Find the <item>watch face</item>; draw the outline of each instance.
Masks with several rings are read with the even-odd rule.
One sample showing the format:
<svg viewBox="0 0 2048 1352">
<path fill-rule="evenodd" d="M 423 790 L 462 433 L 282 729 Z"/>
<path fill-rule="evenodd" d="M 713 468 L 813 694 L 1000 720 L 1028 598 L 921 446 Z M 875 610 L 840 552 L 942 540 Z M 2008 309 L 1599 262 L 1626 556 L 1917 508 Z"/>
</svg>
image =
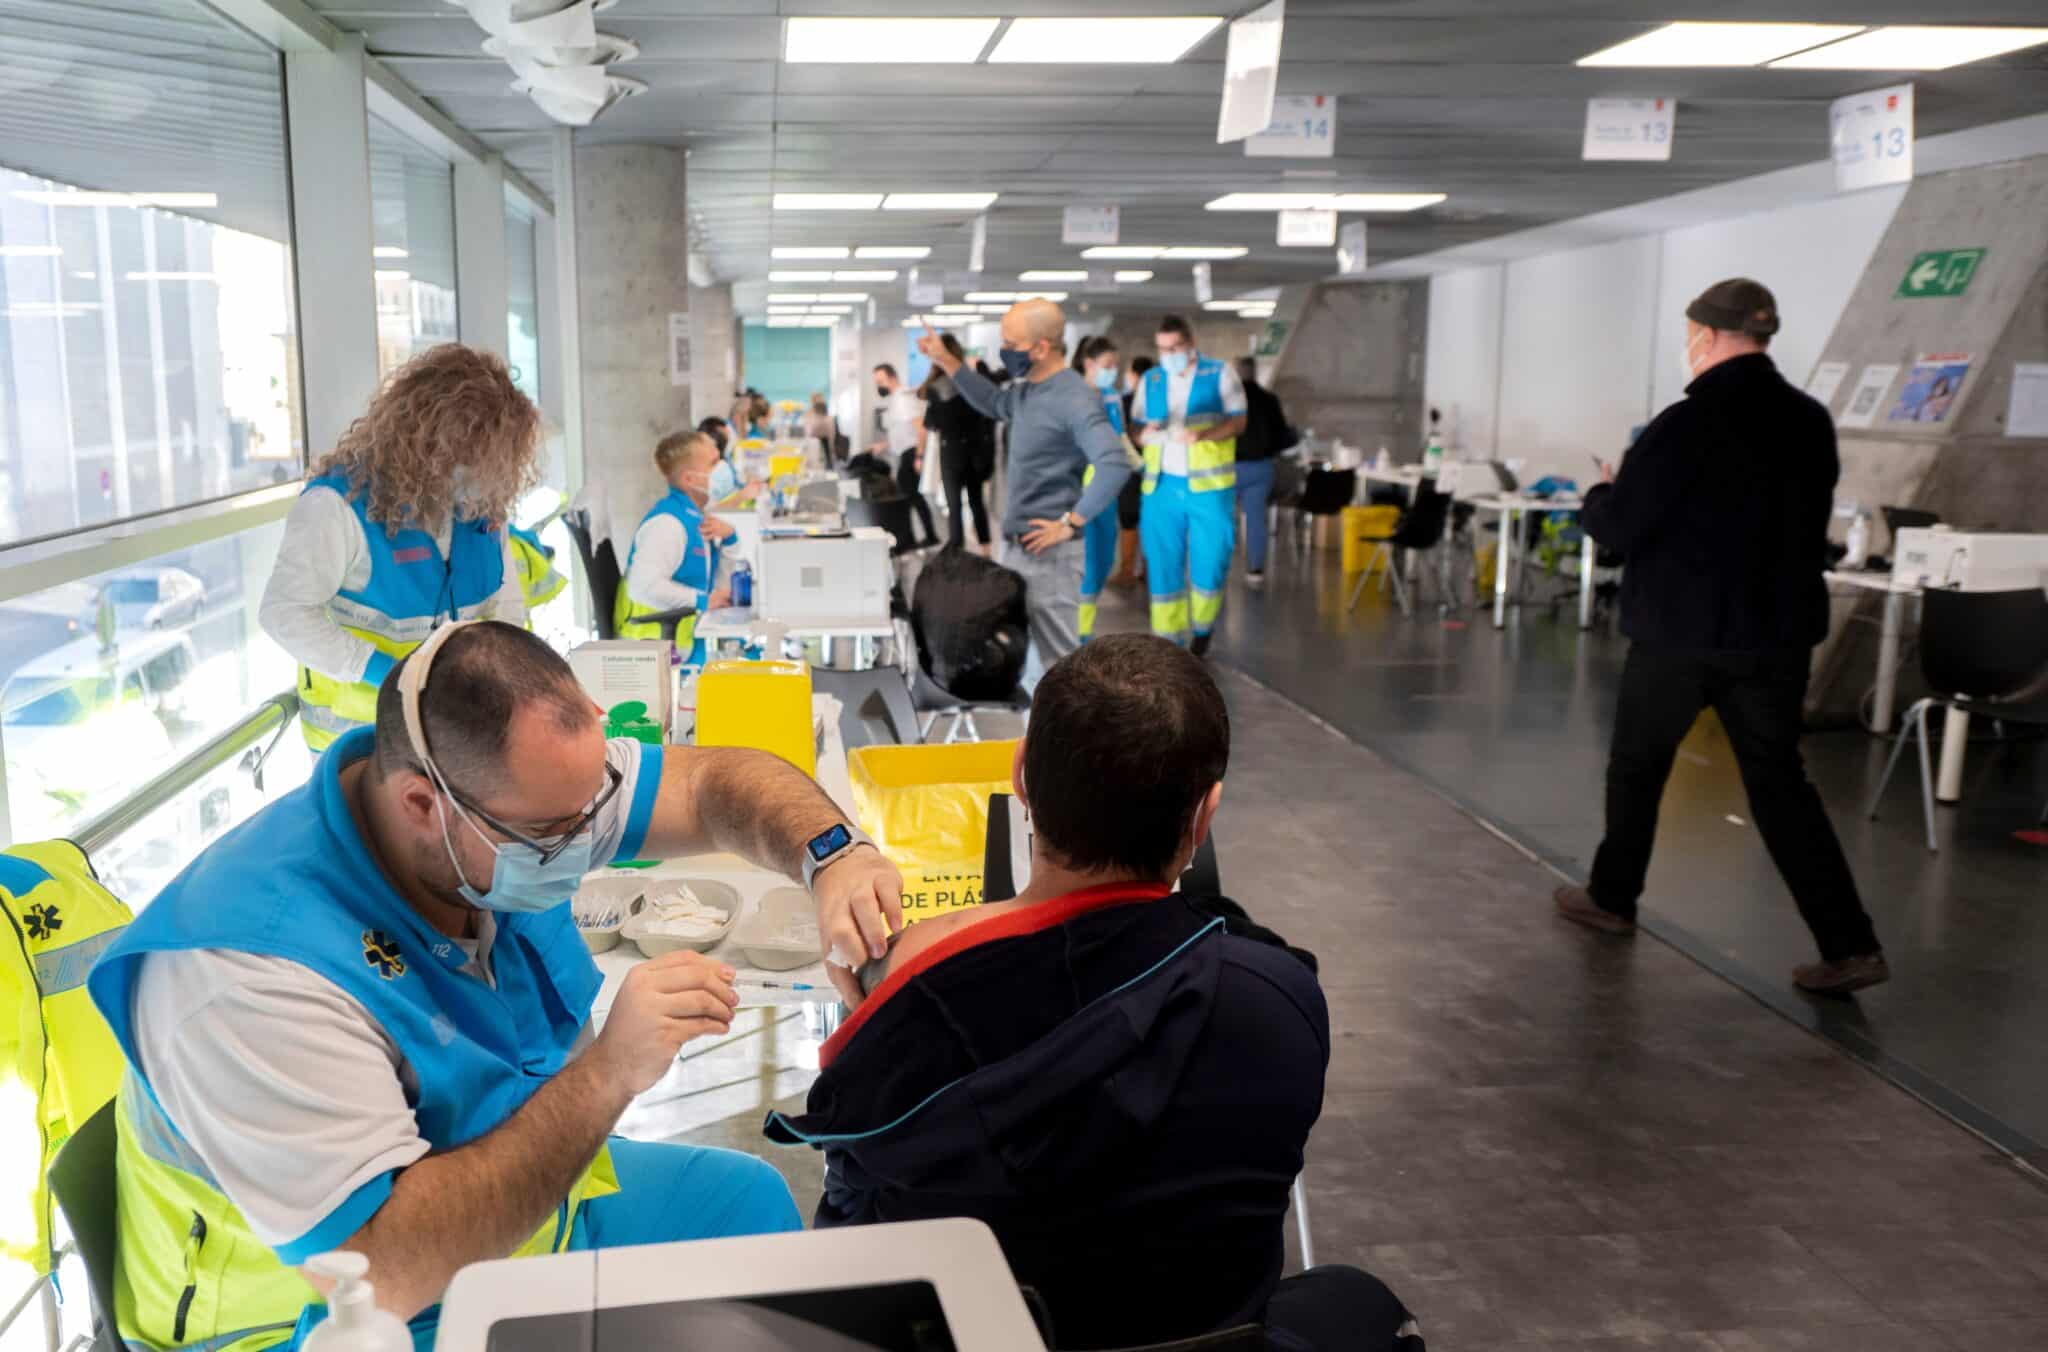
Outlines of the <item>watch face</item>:
<svg viewBox="0 0 2048 1352">
<path fill-rule="evenodd" d="M 807 847 L 814 863 L 821 863 L 848 846 L 852 839 L 850 831 L 843 825 L 836 825 L 810 840 Z"/>
</svg>

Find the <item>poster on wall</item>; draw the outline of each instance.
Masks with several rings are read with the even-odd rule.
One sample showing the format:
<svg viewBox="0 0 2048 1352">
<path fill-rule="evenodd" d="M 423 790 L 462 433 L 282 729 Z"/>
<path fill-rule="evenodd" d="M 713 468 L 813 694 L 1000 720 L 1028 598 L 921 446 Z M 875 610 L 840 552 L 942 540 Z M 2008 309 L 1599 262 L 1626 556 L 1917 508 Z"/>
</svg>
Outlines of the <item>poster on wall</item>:
<svg viewBox="0 0 2048 1352">
<path fill-rule="evenodd" d="M 1337 113 L 1337 98 L 1327 95 L 1275 96 L 1272 119 L 1265 129 L 1246 138 L 1244 144 L 1246 156 L 1256 157 L 1333 158 Z"/>
<path fill-rule="evenodd" d="M 1851 397 L 1837 420 L 1841 428 L 1868 428 L 1872 426 L 1881 401 L 1899 371 L 1898 364 L 1869 364 L 1863 368 Z"/>
<path fill-rule="evenodd" d="M 1830 406 L 1849 370 L 1849 363 L 1834 361 L 1817 364 L 1806 385 L 1806 393 L 1823 404 Z"/>
<path fill-rule="evenodd" d="M 1582 160 L 1665 161 L 1671 158 L 1676 100 L 1669 98 L 1589 98 L 1582 148 Z"/>
<path fill-rule="evenodd" d="M 1887 417 L 1887 422 L 1938 424 L 1944 422 L 1961 390 L 1972 360 L 1970 354 L 1922 354 L 1909 371 L 1897 402 Z"/>
<path fill-rule="evenodd" d="M 2015 363 L 2004 435 L 2010 437 L 2048 437 L 2048 363 Z"/>
<path fill-rule="evenodd" d="M 669 377 L 671 386 L 678 388 L 688 387 L 691 382 L 691 336 L 689 315 L 685 312 L 670 312 L 668 320 Z"/>
<path fill-rule="evenodd" d="M 1838 192 L 1912 180 L 1914 159 L 1914 85 L 1903 84 L 1837 99 L 1830 107 L 1830 145 Z"/>
</svg>

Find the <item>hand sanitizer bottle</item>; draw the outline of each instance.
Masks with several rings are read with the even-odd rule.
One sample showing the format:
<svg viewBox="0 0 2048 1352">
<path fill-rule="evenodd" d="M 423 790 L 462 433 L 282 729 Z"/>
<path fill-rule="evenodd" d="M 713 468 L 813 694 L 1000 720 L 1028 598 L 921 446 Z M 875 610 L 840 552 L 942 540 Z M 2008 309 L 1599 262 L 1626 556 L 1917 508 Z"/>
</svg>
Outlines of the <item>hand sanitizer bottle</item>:
<svg viewBox="0 0 2048 1352">
<path fill-rule="evenodd" d="M 335 1283 L 328 1300 L 329 1316 L 312 1329 L 302 1346 L 305 1352 L 412 1352 L 413 1341 L 407 1324 L 375 1304 L 374 1289 L 367 1279 L 368 1257 L 354 1251 L 339 1251 L 315 1256 L 305 1263 L 307 1272 Z"/>
</svg>

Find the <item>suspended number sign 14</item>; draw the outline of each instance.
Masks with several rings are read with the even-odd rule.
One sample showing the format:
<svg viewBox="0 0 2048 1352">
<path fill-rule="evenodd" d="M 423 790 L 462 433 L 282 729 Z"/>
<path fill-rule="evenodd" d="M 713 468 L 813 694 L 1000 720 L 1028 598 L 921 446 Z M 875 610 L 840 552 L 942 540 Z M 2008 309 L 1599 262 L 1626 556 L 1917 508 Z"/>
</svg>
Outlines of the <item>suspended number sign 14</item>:
<svg viewBox="0 0 2048 1352">
<path fill-rule="evenodd" d="M 1333 158 L 1338 102 L 1333 95 L 1310 96 L 1276 96 L 1273 101 L 1273 117 L 1266 129 L 1244 139 L 1245 154 L 1252 157 Z"/>
</svg>

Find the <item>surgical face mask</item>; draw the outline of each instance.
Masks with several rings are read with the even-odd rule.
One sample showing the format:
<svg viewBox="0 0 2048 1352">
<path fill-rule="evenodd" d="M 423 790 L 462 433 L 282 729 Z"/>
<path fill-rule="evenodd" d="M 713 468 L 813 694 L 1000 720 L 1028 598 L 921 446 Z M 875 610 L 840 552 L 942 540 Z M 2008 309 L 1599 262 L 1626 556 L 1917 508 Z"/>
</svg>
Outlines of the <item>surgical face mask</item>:
<svg viewBox="0 0 2048 1352">
<path fill-rule="evenodd" d="M 1005 346 L 999 349 L 999 356 L 1004 369 L 1011 378 L 1023 378 L 1029 374 L 1034 364 L 1028 349 L 1016 349 Z"/>
<path fill-rule="evenodd" d="M 740 486 L 736 470 L 729 461 L 721 459 L 710 473 L 708 495 L 711 501 L 720 501 L 737 491 Z"/>
<path fill-rule="evenodd" d="M 457 873 L 459 893 L 474 906 L 500 913 L 538 913 L 552 909 L 571 898 L 584 875 L 591 871 L 594 854 L 594 834 L 588 830 L 545 864 L 532 848 L 518 842 L 493 842 L 459 804 L 455 804 L 456 813 L 494 852 L 489 891 L 480 893 L 470 884 L 453 848 L 446 805 L 453 801 L 444 785 L 440 787 L 437 801 L 446 852 Z"/>
<path fill-rule="evenodd" d="M 483 495 L 468 466 L 457 465 L 451 472 L 452 499 L 458 515 L 466 516 L 473 515 L 473 510 Z"/>
<path fill-rule="evenodd" d="M 1095 369 L 1091 375 L 1092 384 L 1099 389 L 1106 391 L 1116 389 L 1118 378 L 1117 369 L 1113 366 L 1103 366 Z"/>
<path fill-rule="evenodd" d="M 1160 360 L 1161 364 L 1170 376 L 1178 376 L 1184 373 L 1190 364 L 1190 355 L 1183 350 L 1162 354 Z"/>
<path fill-rule="evenodd" d="M 891 392 L 887 386 L 877 383 L 876 390 L 878 397 L 885 398 L 889 397 Z"/>
<path fill-rule="evenodd" d="M 1703 360 L 1705 349 L 1712 344 L 1712 331 L 1702 328 L 1695 333 L 1689 334 L 1687 344 L 1680 356 L 1688 384 L 1699 376 L 1699 362 Z"/>
</svg>

